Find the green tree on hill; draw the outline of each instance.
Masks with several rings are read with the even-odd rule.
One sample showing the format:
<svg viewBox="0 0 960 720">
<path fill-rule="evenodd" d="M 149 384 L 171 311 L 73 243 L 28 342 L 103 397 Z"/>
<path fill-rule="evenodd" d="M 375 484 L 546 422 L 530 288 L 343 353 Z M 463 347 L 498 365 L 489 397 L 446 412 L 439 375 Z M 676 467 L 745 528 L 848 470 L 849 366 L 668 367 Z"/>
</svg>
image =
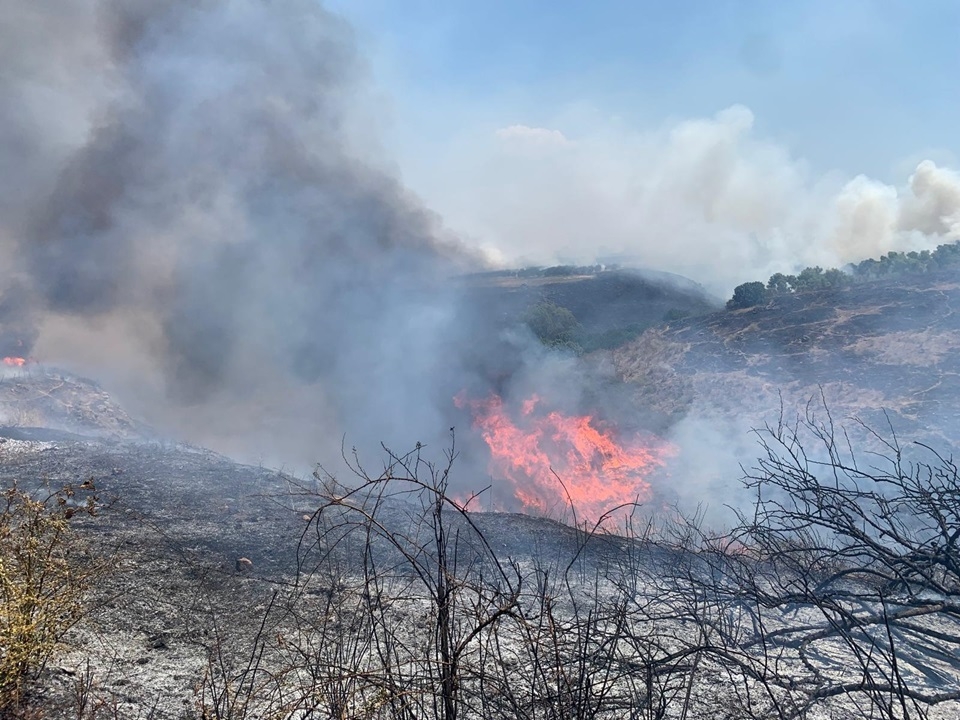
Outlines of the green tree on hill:
<svg viewBox="0 0 960 720">
<path fill-rule="evenodd" d="M 765 303 L 767 299 L 767 291 L 763 283 L 754 281 L 742 284 L 735 288 L 733 296 L 727 303 L 727 308 L 733 310 L 751 307 Z"/>
<path fill-rule="evenodd" d="M 570 310 L 549 301 L 543 300 L 530 308 L 524 316 L 524 321 L 544 345 L 552 347 L 566 347 L 576 352 L 581 351 L 575 339 L 581 329 L 581 325 Z"/>
<path fill-rule="evenodd" d="M 768 281 L 766 288 L 771 294 L 783 294 L 791 291 L 796 282 L 796 276 L 792 275 L 786 275 L 778 272 L 771 276 Z"/>
</svg>

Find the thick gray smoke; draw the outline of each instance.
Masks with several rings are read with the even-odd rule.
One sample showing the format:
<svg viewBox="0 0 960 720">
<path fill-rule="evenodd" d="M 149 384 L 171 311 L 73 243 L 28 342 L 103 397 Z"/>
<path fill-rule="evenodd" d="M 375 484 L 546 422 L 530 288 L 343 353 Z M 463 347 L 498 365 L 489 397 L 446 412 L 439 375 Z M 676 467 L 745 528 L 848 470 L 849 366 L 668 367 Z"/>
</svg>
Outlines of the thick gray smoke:
<svg viewBox="0 0 960 720">
<path fill-rule="evenodd" d="M 323 445 L 340 444 L 340 432 L 401 443 L 444 427 L 438 394 L 444 369 L 459 362 L 452 326 L 457 303 L 446 277 L 476 262 L 394 178 L 371 162 L 358 131 L 362 69 L 355 55 L 349 28 L 313 0 L 60 0 L 7 2 L 0 43 L 0 162 L 7 171 L 0 178 L 0 256 L 12 270 L 4 301 L 41 324 L 37 355 L 112 375 L 131 401 L 199 440 L 235 451 L 300 454 L 295 460 L 315 459 Z M 247 447 L 252 432 L 273 447 Z M 23 329 L 17 341 L 33 342 L 33 332 Z"/>
</svg>

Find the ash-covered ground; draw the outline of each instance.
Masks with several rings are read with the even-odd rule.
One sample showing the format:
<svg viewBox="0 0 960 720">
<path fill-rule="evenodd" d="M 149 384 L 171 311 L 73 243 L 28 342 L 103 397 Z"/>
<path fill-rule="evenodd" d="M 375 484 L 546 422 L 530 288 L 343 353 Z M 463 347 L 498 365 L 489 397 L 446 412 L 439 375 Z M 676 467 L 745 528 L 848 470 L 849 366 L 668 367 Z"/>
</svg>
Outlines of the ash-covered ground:
<svg viewBox="0 0 960 720">
<path fill-rule="evenodd" d="M 436 513 L 446 465 L 418 464 L 417 453 L 370 465 L 365 492 L 352 492 L 363 480 L 344 466 L 342 473 L 304 477 L 234 462 L 210 450 L 154 439 L 92 382 L 36 367 L 4 378 L 0 394 L 8 413 L 19 404 L 36 425 L 9 423 L 0 428 L 0 474 L 5 485 L 46 488 L 92 483 L 99 510 L 92 518 L 78 512 L 72 524 L 85 558 L 104 562 L 108 569 L 88 591 L 84 614 L 30 688 L 29 706 L 47 718 L 343 717 L 442 717 L 441 699 L 454 696 L 460 717 L 555 717 L 564 708 L 587 717 L 772 717 L 853 718 L 882 716 L 883 698 L 857 695 L 858 669 L 846 634 L 823 631 L 823 608 L 798 605 L 765 609 L 737 596 L 740 573 L 763 574 L 742 544 L 714 554 L 676 518 L 635 516 L 635 524 L 614 533 L 584 531 L 549 519 L 502 513 L 458 513 L 453 503 Z M 905 685 L 947 699 L 906 716 L 955 717 L 959 706 L 948 700 L 960 691 L 959 660 L 951 649 L 959 628 L 952 612 L 911 613 L 911 624 L 943 640 L 943 648 L 904 648 L 897 676 Z M 788 638 L 772 653 L 763 638 Z M 892 614 L 902 596 L 888 597 Z"/>
</svg>

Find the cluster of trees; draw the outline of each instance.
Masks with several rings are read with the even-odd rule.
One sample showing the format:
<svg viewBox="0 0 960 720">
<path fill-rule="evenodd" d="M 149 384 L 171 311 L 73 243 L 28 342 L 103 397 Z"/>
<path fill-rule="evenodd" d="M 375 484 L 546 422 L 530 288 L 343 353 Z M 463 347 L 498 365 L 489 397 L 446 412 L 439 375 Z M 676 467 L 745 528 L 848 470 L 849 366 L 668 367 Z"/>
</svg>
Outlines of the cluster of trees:
<svg viewBox="0 0 960 720">
<path fill-rule="evenodd" d="M 926 272 L 952 268 L 960 266 L 960 241 L 947 244 L 941 244 L 933 251 L 927 251 L 902 253 L 892 252 L 882 256 L 879 260 L 871 259 L 864 260 L 853 267 L 853 275 L 858 278 L 867 279 L 877 278 L 885 276 L 916 272 Z"/>
<path fill-rule="evenodd" d="M 838 288 L 860 282 L 904 274 L 936 271 L 960 266 L 960 242 L 939 245 L 934 251 L 889 252 L 878 259 L 869 259 L 848 266 L 843 270 L 835 268 L 825 270 L 818 266 L 806 268 L 796 275 L 774 273 L 765 284 L 759 281 L 744 283 L 735 288 L 733 297 L 727 302 L 727 308 L 734 310 L 760 305 L 780 294 Z"/>
</svg>

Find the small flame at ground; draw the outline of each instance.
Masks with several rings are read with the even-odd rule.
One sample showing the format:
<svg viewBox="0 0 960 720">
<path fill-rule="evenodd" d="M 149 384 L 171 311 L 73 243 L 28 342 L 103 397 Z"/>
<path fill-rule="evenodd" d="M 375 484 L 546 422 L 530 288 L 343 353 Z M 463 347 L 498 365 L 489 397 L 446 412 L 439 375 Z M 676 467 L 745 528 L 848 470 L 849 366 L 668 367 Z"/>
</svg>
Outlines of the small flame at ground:
<svg viewBox="0 0 960 720">
<path fill-rule="evenodd" d="M 27 362 L 25 358 L 19 357 L 7 356 L 2 359 L 3 364 L 7 366 L 14 367 L 20 367 L 24 366 Z"/>
<path fill-rule="evenodd" d="M 483 400 L 470 400 L 462 393 L 455 398 L 455 405 L 472 411 L 474 426 L 480 431 L 491 452 L 490 471 L 494 478 L 508 483 L 516 501 L 529 513 L 552 514 L 572 507 L 578 519 L 594 523 L 617 506 L 649 500 L 652 489 L 647 479 L 656 470 L 662 467 L 676 451 L 672 445 L 652 435 L 635 434 L 622 440 L 616 431 L 590 416 L 568 416 L 556 411 L 543 411 L 541 399 L 534 395 L 521 403 L 519 417 L 513 419 L 499 396 L 493 395 Z M 495 487 L 496 495 L 503 494 Z"/>
</svg>

